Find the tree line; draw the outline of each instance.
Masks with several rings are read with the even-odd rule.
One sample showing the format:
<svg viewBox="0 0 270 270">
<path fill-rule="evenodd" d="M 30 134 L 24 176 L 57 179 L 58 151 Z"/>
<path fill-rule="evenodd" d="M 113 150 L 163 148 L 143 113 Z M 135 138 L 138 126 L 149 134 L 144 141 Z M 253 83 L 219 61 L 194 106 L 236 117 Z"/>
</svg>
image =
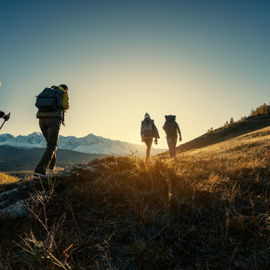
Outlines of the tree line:
<svg viewBox="0 0 270 270">
<path fill-rule="evenodd" d="M 224 130 L 235 125 L 241 124 L 240 123 L 245 121 L 247 118 L 245 115 L 244 117 L 240 117 L 242 118 L 236 121 L 231 117 L 230 120 L 225 122 L 224 125 L 219 128 L 215 129 L 214 130 L 212 126 L 211 128 L 207 130 L 207 134 L 211 134 L 211 133 L 219 131 Z M 270 101 L 268 106 L 265 102 L 263 105 L 262 105 L 258 107 L 254 110 L 255 109 L 252 109 L 250 115 L 247 117 L 254 117 L 262 115 L 266 115 L 270 114 Z"/>
</svg>

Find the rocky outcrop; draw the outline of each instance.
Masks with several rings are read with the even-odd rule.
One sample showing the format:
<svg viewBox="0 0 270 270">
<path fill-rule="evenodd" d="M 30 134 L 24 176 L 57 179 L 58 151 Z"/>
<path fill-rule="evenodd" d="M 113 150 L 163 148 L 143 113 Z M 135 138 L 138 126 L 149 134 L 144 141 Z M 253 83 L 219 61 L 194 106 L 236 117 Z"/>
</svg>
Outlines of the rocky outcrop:
<svg viewBox="0 0 270 270">
<path fill-rule="evenodd" d="M 35 203 L 38 196 L 46 196 L 51 193 L 50 189 L 44 187 L 50 185 L 50 182 L 54 182 L 61 181 L 62 179 L 76 175 L 80 172 L 85 171 L 92 173 L 96 171 L 96 168 L 89 164 L 75 164 L 56 174 L 42 178 L 37 178 L 33 177 L 28 180 L 20 180 L 16 183 L 9 187 L 8 186 L 8 190 L 0 192 L 0 221 L 11 220 L 15 220 L 27 216 L 29 212 L 28 209 Z M 54 192 L 54 196 L 57 196 L 57 192 Z"/>
<path fill-rule="evenodd" d="M 26 216 L 28 212 L 27 209 L 27 205 L 31 200 L 31 192 L 33 192 L 33 189 L 35 185 L 34 182 L 38 179 L 32 179 L 29 181 L 25 181 L 19 180 L 16 184 L 16 186 L 8 190 L 1 193 L 0 194 L 0 221 L 12 219 L 17 219 Z"/>
</svg>

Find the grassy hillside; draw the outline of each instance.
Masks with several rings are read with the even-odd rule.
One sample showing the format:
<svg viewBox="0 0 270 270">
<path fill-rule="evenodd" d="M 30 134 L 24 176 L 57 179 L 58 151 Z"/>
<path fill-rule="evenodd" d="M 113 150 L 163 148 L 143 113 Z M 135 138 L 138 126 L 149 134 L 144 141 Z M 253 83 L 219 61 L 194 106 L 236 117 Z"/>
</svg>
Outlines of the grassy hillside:
<svg viewBox="0 0 270 270">
<path fill-rule="evenodd" d="M 8 172 L 16 170 L 17 171 L 33 170 L 37 164 L 38 161 L 41 157 L 44 151 L 42 148 L 24 149 L 7 146 L 0 146 L 0 171 Z M 61 167 L 65 167 L 71 165 L 75 163 L 86 162 L 95 158 L 105 157 L 101 154 L 89 154 L 72 151 L 68 150 L 58 149 L 57 152 L 57 166 Z"/>
<path fill-rule="evenodd" d="M 4 173 L 0 172 L 0 185 L 13 183 L 17 181 L 18 179 L 17 177 L 11 176 Z"/>
<path fill-rule="evenodd" d="M 48 182 L 44 181 L 42 186 L 37 181 L 35 194 L 40 194 L 29 210 L 30 216 L 15 222 L 6 220 L 0 226 L 0 269 L 163 269 L 269 269 L 270 259 L 270 180 L 270 128 L 265 128 L 218 144 L 178 154 L 176 163 L 163 156 L 157 157 L 148 164 L 140 159 L 129 157 L 108 157 L 93 161 L 67 176 L 57 177 Z M 46 196 L 40 196 L 49 190 Z"/>
<path fill-rule="evenodd" d="M 183 152 L 191 150 L 197 148 L 199 148 L 214 144 L 234 138 L 244 134 L 264 128 L 270 126 L 270 113 L 265 115 L 261 115 L 249 117 L 244 120 L 224 128 L 224 127 L 214 130 L 210 133 L 203 134 L 203 135 L 188 142 L 179 146 L 177 151 Z"/>
</svg>

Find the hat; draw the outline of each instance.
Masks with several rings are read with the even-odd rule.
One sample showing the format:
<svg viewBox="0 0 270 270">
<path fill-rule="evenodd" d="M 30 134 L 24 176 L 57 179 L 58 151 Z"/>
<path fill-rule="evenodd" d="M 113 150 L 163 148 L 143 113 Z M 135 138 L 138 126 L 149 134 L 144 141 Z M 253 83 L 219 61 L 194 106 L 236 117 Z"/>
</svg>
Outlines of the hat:
<svg viewBox="0 0 270 270">
<path fill-rule="evenodd" d="M 150 118 L 150 115 L 147 113 L 145 113 L 144 118 Z"/>
<path fill-rule="evenodd" d="M 68 90 L 68 89 L 67 85 L 63 84 L 59 85 L 63 88 L 65 89 L 63 90 Z"/>
</svg>

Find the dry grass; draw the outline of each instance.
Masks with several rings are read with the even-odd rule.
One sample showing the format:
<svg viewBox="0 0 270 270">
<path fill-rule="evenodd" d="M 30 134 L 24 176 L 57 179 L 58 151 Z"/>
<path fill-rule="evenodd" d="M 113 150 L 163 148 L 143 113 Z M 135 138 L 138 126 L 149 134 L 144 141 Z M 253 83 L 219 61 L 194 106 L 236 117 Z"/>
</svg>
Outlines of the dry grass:
<svg viewBox="0 0 270 270">
<path fill-rule="evenodd" d="M 31 214 L 29 218 L 13 224 L 6 222 L 2 230 L 7 226 L 9 234 L 1 241 L 0 258 L 2 269 L 154 269 L 268 269 L 270 254 L 270 178 L 270 127 L 222 143 L 198 150 L 189 151 L 183 154 L 179 153 L 177 162 L 172 161 L 163 156 L 154 159 L 148 164 L 142 160 L 132 157 L 109 157 L 91 162 L 87 165 L 95 169 L 91 172 L 83 168 L 69 177 L 55 179 L 55 184 L 44 185 L 40 190 L 34 204 L 29 210 Z"/>
<path fill-rule="evenodd" d="M 0 172 L 0 185 L 5 185 L 13 183 L 19 180 L 17 179 L 19 178 L 12 176 L 11 176 L 2 172 Z"/>
</svg>

